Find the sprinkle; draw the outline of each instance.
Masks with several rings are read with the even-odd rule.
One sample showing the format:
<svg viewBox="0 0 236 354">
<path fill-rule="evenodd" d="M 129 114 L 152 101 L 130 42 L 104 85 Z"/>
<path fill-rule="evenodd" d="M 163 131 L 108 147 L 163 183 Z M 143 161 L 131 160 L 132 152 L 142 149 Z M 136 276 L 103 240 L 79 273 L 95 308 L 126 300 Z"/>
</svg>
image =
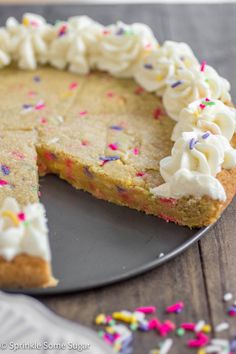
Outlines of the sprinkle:
<svg viewBox="0 0 236 354">
<path fill-rule="evenodd" d="M 140 171 L 141 172 L 137 172 L 136 175 L 138 177 L 142 177 L 146 174 L 145 173 Z"/>
<path fill-rule="evenodd" d="M 102 34 L 103 32 L 103 35 L 107 35 L 111 33 L 109 30 L 103 30 Z"/>
<path fill-rule="evenodd" d="M 88 112 L 86 111 L 80 111 L 79 114 L 80 116 L 84 116 L 88 114 Z"/>
<path fill-rule="evenodd" d="M 13 151 L 12 154 L 13 156 L 20 160 L 23 160 L 25 157 L 26 156 L 22 153 L 18 151 Z"/>
<path fill-rule="evenodd" d="M 160 212 L 159 217 L 163 219 L 167 222 L 173 222 L 177 223 L 177 221 L 174 217 L 166 215 L 166 214 L 161 213 Z"/>
<path fill-rule="evenodd" d="M 225 293 L 223 297 L 223 300 L 226 302 L 230 301 L 230 299 L 231 301 L 233 297 L 232 293 Z"/>
<path fill-rule="evenodd" d="M 35 110 L 41 110 L 45 108 L 45 105 L 43 101 L 39 101 L 35 106 Z"/>
<path fill-rule="evenodd" d="M 110 149 L 116 151 L 114 150 L 118 150 L 118 145 L 113 143 L 114 144 L 109 144 L 108 146 Z"/>
<path fill-rule="evenodd" d="M 115 93 L 111 91 L 106 93 L 107 97 L 111 98 L 115 96 Z"/>
<path fill-rule="evenodd" d="M 159 198 L 160 202 L 164 204 L 175 205 L 177 204 L 177 200 L 173 198 L 166 198 L 162 197 L 164 198 Z"/>
<path fill-rule="evenodd" d="M 140 87 L 137 87 L 134 92 L 136 95 L 140 95 L 145 92 L 144 88 Z"/>
<path fill-rule="evenodd" d="M 232 317 L 236 316 L 236 306 L 233 306 L 229 308 L 227 312 L 228 312 L 228 315 Z"/>
<path fill-rule="evenodd" d="M 158 329 L 159 329 L 163 326 L 162 325 L 158 318 L 153 318 L 149 320 L 148 325 L 149 330 Z"/>
<path fill-rule="evenodd" d="M 201 72 L 204 72 L 206 67 L 207 63 L 206 61 L 202 61 L 200 69 Z"/>
<path fill-rule="evenodd" d="M 221 332 L 227 330 L 229 328 L 229 324 L 227 322 L 223 322 L 219 324 L 215 327 L 215 331 L 217 332 Z"/>
<path fill-rule="evenodd" d="M 202 110 L 205 109 L 206 105 L 201 103 L 199 106 Z"/>
<path fill-rule="evenodd" d="M 10 168 L 9 167 L 5 165 L 1 165 L 1 170 L 3 174 L 4 176 L 5 174 L 5 176 L 10 174 Z"/>
<path fill-rule="evenodd" d="M 150 70 L 154 69 L 153 68 L 153 65 L 151 64 L 147 64 L 149 63 L 145 64 L 144 63 L 144 68 Z"/>
<path fill-rule="evenodd" d="M 114 125 L 113 125 L 108 128 L 115 130 L 120 131 L 124 129 L 122 126 Z"/>
<path fill-rule="evenodd" d="M 181 329 L 182 328 L 188 331 L 194 331 L 195 327 L 195 323 L 182 323 L 181 325 Z"/>
<path fill-rule="evenodd" d="M 96 315 L 98 316 L 96 317 L 95 322 L 97 325 L 103 324 L 107 323 L 105 321 L 106 317 L 105 314 L 101 313 L 103 314 Z"/>
<path fill-rule="evenodd" d="M 28 94 L 28 96 L 32 96 L 31 97 L 36 95 L 37 93 L 34 91 L 29 91 Z"/>
<path fill-rule="evenodd" d="M 77 82 L 73 82 L 69 85 L 69 89 L 72 90 L 76 89 L 78 87 L 78 83 Z"/>
<path fill-rule="evenodd" d="M 203 347 L 208 344 L 209 340 L 209 338 L 204 334 L 200 332 L 199 334 L 198 332 L 196 339 L 192 339 L 188 341 L 188 346 L 191 348 L 198 348 Z"/>
<path fill-rule="evenodd" d="M 183 81 L 181 80 L 179 80 L 177 81 L 171 85 L 171 88 L 175 88 L 183 83 Z"/>
<path fill-rule="evenodd" d="M 117 191 L 120 193 L 125 193 L 126 191 L 127 190 L 119 186 L 116 186 Z"/>
<path fill-rule="evenodd" d="M 90 178 L 93 178 L 93 174 L 92 173 L 89 169 L 89 167 L 85 166 L 84 168 L 83 166 L 83 171 L 86 176 Z"/>
<path fill-rule="evenodd" d="M 84 138 L 81 142 L 81 145 L 84 146 L 88 146 L 89 145 L 89 141 L 85 139 Z"/>
<path fill-rule="evenodd" d="M 59 140 L 59 139 L 60 138 L 57 137 L 53 138 L 47 142 L 48 145 L 57 143 Z"/>
<path fill-rule="evenodd" d="M 184 303 L 181 301 L 179 302 L 174 304 L 166 308 L 166 312 L 169 313 L 178 313 L 182 311 L 184 307 Z"/>
<path fill-rule="evenodd" d="M 41 79 L 39 76 L 35 76 L 34 75 L 33 80 L 38 83 L 39 81 L 40 83 Z"/>
<path fill-rule="evenodd" d="M 122 28 L 120 28 L 120 30 L 119 28 L 115 34 L 118 35 L 123 35 L 125 32 L 126 31 Z"/>
<path fill-rule="evenodd" d="M 211 133 L 207 132 L 203 134 L 202 137 L 203 139 L 207 139 L 210 135 L 210 134 Z"/>
<path fill-rule="evenodd" d="M 230 343 L 230 349 L 233 353 L 236 349 L 236 338 L 233 338 L 231 342 Z"/>
<path fill-rule="evenodd" d="M 162 114 L 162 111 L 159 107 L 155 109 L 153 113 L 153 118 L 155 119 L 159 119 Z"/>
<path fill-rule="evenodd" d="M 198 140 L 194 138 L 192 138 L 189 143 L 189 149 L 192 150 L 193 150 L 194 146 L 198 143 Z"/>
<path fill-rule="evenodd" d="M 1 179 L 0 179 L 0 187 L 5 186 L 10 184 L 5 180 Z"/>
<path fill-rule="evenodd" d="M 50 161 L 56 160 L 56 155 L 49 151 L 45 151 L 44 154 L 45 159 L 49 160 Z"/>
<path fill-rule="evenodd" d="M 183 328 L 179 328 L 176 330 L 176 334 L 180 337 L 181 337 L 185 334 L 185 330 Z"/>
<path fill-rule="evenodd" d="M 205 105 L 208 106 L 214 106 L 215 104 L 215 102 L 210 101 L 206 102 L 208 101 L 205 101 Z"/>
<path fill-rule="evenodd" d="M 140 152 L 138 148 L 134 148 L 133 151 L 134 156 L 135 155 L 139 155 Z"/>
<path fill-rule="evenodd" d="M 17 213 L 19 214 L 17 215 L 19 220 L 21 221 L 25 221 L 26 220 L 26 216 L 24 212 L 19 212 L 21 213 Z"/>
<path fill-rule="evenodd" d="M 148 306 L 144 307 L 139 307 L 135 309 L 135 311 L 144 313 L 145 314 L 152 314 L 156 312 L 156 307 L 154 306 Z"/>
<path fill-rule="evenodd" d="M 170 339 L 166 339 L 162 345 L 160 350 L 160 354 L 167 354 L 170 350 L 173 344 L 173 340 L 169 338 Z"/>
<path fill-rule="evenodd" d="M 120 159 L 120 157 L 118 156 L 104 156 L 106 157 L 102 157 L 98 158 L 102 161 L 101 167 L 102 166 L 106 163 L 111 161 L 115 161 Z"/>
<path fill-rule="evenodd" d="M 67 25 L 65 24 L 61 26 L 58 32 L 58 36 L 60 37 L 66 34 L 67 30 Z"/>
<path fill-rule="evenodd" d="M 204 328 L 205 322 L 204 320 L 200 320 L 195 326 L 194 330 L 195 332 L 199 332 L 202 331 L 203 326 Z"/>
<path fill-rule="evenodd" d="M 10 210 L 6 210 L 1 213 L 3 217 L 7 217 L 10 218 L 14 225 L 17 226 L 20 224 L 20 221 L 16 214 Z"/>
<path fill-rule="evenodd" d="M 202 327 L 202 331 L 205 333 L 209 333 L 213 330 L 212 329 L 211 325 L 207 324 Z"/>
<path fill-rule="evenodd" d="M 41 117 L 40 119 L 40 123 L 43 124 L 47 124 L 48 122 L 48 121 L 45 117 Z"/>
</svg>

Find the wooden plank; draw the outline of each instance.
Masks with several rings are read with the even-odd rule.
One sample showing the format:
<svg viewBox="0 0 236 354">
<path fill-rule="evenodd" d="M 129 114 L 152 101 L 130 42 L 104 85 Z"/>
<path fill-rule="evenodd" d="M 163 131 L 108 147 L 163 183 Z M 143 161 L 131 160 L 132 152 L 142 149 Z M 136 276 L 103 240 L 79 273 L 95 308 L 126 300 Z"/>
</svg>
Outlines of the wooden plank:
<svg viewBox="0 0 236 354">
<path fill-rule="evenodd" d="M 182 255 L 159 268 L 143 275 L 122 283 L 99 289 L 88 291 L 78 294 L 46 298 L 42 299 L 45 304 L 54 311 L 64 317 L 88 326 L 97 329 L 93 324 L 94 319 L 98 313 L 102 312 L 109 314 L 114 311 L 125 309 L 134 310 L 135 306 L 144 305 L 155 305 L 158 309 L 158 315 L 162 319 L 172 319 L 177 323 L 187 320 L 196 322 L 200 319 L 210 320 L 206 298 L 205 289 L 198 246 L 197 244 Z M 135 354 L 142 354 L 147 353 L 163 339 L 154 333 L 135 333 Z M 166 315 L 164 312 L 165 307 L 179 300 L 183 300 L 186 305 L 185 311 L 178 315 Z M 181 354 L 190 353 L 183 340 L 178 339 L 174 335 L 175 343 L 172 353 Z"/>
</svg>

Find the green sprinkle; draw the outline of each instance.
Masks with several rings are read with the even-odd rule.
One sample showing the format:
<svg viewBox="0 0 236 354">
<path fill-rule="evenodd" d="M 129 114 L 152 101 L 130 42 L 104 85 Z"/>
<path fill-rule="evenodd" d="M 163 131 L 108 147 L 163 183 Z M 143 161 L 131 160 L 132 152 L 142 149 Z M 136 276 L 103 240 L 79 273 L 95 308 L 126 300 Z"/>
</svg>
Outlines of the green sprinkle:
<svg viewBox="0 0 236 354">
<path fill-rule="evenodd" d="M 100 338 L 103 337 L 104 333 L 104 331 L 100 330 L 102 331 L 98 331 L 98 335 Z"/>
<path fill-rule="evenodd" d="M 209 79 L 207 78 L 206 77 L 205 82 L 209 82 Z"/>
<path fill-rule="evenodd" d="M 130 328 L 132 331 L 136 331 L 138 327 L 138 324 L 136 323 L 132 323 L 130 324 Z"/>
<path fill-rule="evenodd" d="M 113 318 L 113 320 L 110 320 L 108 323 L 109 326 L 113 326 L 117 323 L 116 322 Z"/>
<path fill-rule="evenodd" d="M 207 101 L 203 103 L 207 106 L 211 106 L 215 105 L 215 102 L 209 101 L 207 103 Z"/>
<path fill-rule="evenodd" d="M 29 226 L 29 221 L 24 221 L 24 225 L 27 226 Z"/>
<path fill-rule="evenodd" d="M 185 330 L 183 328 L 179 328 L 176 330 L 176 334 L 181 337 L 185 334 Z"/>
</svg>

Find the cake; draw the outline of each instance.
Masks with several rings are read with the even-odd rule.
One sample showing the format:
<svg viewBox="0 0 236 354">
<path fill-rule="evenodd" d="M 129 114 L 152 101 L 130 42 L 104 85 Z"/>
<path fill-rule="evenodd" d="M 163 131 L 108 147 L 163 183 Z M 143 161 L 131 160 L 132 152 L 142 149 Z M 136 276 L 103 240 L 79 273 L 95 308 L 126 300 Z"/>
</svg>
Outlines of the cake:
<svg viewBox="0 0 236 354">
<path fill-rule="evenodd" d="M 169 222 L 192 227 L 206 226 L 216 221 L 234 196 L 236 188 L 236 113 L 231 99 L 229 83 L 205 62 L 199 63 L 188 44 L 166 41 L 160 46 L 149 27 L 138 23 L 127 25 L 121 22 L 106 27 L 84 16 L 76 17 L 50 25 L 39 15 L 25 14 L 20 24 L 15 18 L 8 18 L 5 27 L 0 29 L 1 104 L 0 117 L 1 172 L 0 181 L 0 285 L 6 287 L 39 287 L 56 285 L 50 266 L 51 259 L 45 210 L 39 199 L 39 188 L 38 175 L 43 176 L 52 173 L 67 181 L 76 188 L 86 191 L 98 198 L 160 217 Z"/>
</svg>

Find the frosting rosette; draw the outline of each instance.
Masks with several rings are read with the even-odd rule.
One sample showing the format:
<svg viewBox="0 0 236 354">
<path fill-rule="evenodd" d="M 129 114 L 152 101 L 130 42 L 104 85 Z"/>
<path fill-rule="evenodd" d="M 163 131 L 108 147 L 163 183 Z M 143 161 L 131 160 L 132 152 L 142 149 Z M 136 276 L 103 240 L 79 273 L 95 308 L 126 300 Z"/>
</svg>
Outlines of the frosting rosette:
<svg viewBox="0 0 236 354">
<path fill-rule="evenodd" d="M 33 14 L 28 13 L 23 16 L 22 24 L 18 22 L 15 18 L 11 17 L 7 20 L 6 24 L 6 28 L 9 35 L 9 51 L 12 57 L 18 64 L 21 69 L 26 69 L 31 70 L 36 69 L 37 63 L 44 64 L 48 61 L 48 54 L 49 44 L 52 28 L 49 24 L 47 24 L 43 17 Z"/>
<path fill-rule="evenodd" d="M 232 107 L 227 106 L 220 100 L 204 98 L 193 102 L 186 107 L 181 112 L 179 116 L 179 120 L 175 126 L 173 130 L 172 136 L 172 140 L 175 141 L 180 137 L 183 132 L 189 132 L 193 131 L 197 132 L 206 131 L 216 135 L 222 135 L 230 141 L 235 133 L 236 127 L 236 110 Z"/>
<path fill-rule="evenodd" d="M 229 169 L 236 165 L 236 152 L 225 137 L 221 135 L 214 135 L 208 132 L 203 133 L 189 132 L 184 132 L 175 143 L 172 149 L 171 155 L 165 158 L 160 161 L 160 172 L 163 178 L 166 183 L 153 189 L 152 192 L 156 195 L 175 198 L 188 195 L 197 196 L 207 195 L 215 199 L 223 200 L 226 198 L 224 189 L 220 183 L 215 177 L 220 172 L 222 168 Z M 181 181 L 180 185 L 176 182 Z M 172 191 L 173 195 L 169 195 Z M 188 185 L 183 182 L 188 182 Z"/>
<path fill-rule="evenodd" d="M 128 25 L 121 22 L 118 22 L 117 24 L 106 27 L 103 32 L 103 37 L 100 43 L 100 53 L 97 64 L 97 67 L 101 70 L 107 71 L 114 76 L 126 78 L 133 77 L 135 70 L 135 68 L 145 50 L 148 48 L 156 47 L 157 43 L 150 29 L 146 26 L 139 24 Z"/>
<path fill-rule="evenodd" d="M 47 220 L 45 214 L 45 210 L 42 204 L 38 203 L 30 204 L 21 209 L 15 198 L 8 197 L 4 201 L 0 211 L 0 255 L 8 261 L 12 260 L 17 254 L 26 254 L 34 256 L 38 256 L 48 261 L 51 259 L 48 236 Z"/>
<path fill-rule="evenodd" d="M 134 75 L 135 80 L 146 90 L 150 92 L 156 92 L 157 95 L 162 96 L 167 85 L 171 83 L 174 79 L 179 68 L 189 68 L 193 66 L 199 64 L 191 49 L 187 44 L 183 43 L 179 43 L 171 41 L 166 41 L 161 47 L 150 50 L 145 53 L 136 68 Z"/>
<path fill-rule="evenodd" d="M 97 60 L 100 39 L 102 35 L 103 26 L 86 16 L 78 16 L 76 17 L 72 17 L 66 22 L 60 22 L 55 25 L 54 32 L 54 38 L 50 46 L 49 57 L 50 63 L 58 69 L 64 69 L 68 67 L 70 71 L 81 74 L 89 73 L 90 67 L 94 67 Z"/>
<path fill-rule="evenodd" d="M 0 68 L 10 64 L 11 60 L 10 51 L 10 44 L 9 46 L 10 41 L 10 37 L 8 33 L 5 28 L 0 28 Z"/>
<path fill-rule="evenodd" d="M 177 121 L 179 120 L 179 115 L 182 109 L 188 106 L 188 104 L 201 98 L 207 97 L 213 99 L 219 99 L 228 104 L 231 100 L 230 93 L 229 95 L 230 86 L 229 82 L 225 79 L 219 76 L 217 72 L 211 67 L 207 65 L 203 65 L 199 66 L 188 69 L 179 69 L 173 82 L 166 89 L 163 96 L 163 103 L 166 111 L 169 116 L 173 119 Z"/>
</svg>

